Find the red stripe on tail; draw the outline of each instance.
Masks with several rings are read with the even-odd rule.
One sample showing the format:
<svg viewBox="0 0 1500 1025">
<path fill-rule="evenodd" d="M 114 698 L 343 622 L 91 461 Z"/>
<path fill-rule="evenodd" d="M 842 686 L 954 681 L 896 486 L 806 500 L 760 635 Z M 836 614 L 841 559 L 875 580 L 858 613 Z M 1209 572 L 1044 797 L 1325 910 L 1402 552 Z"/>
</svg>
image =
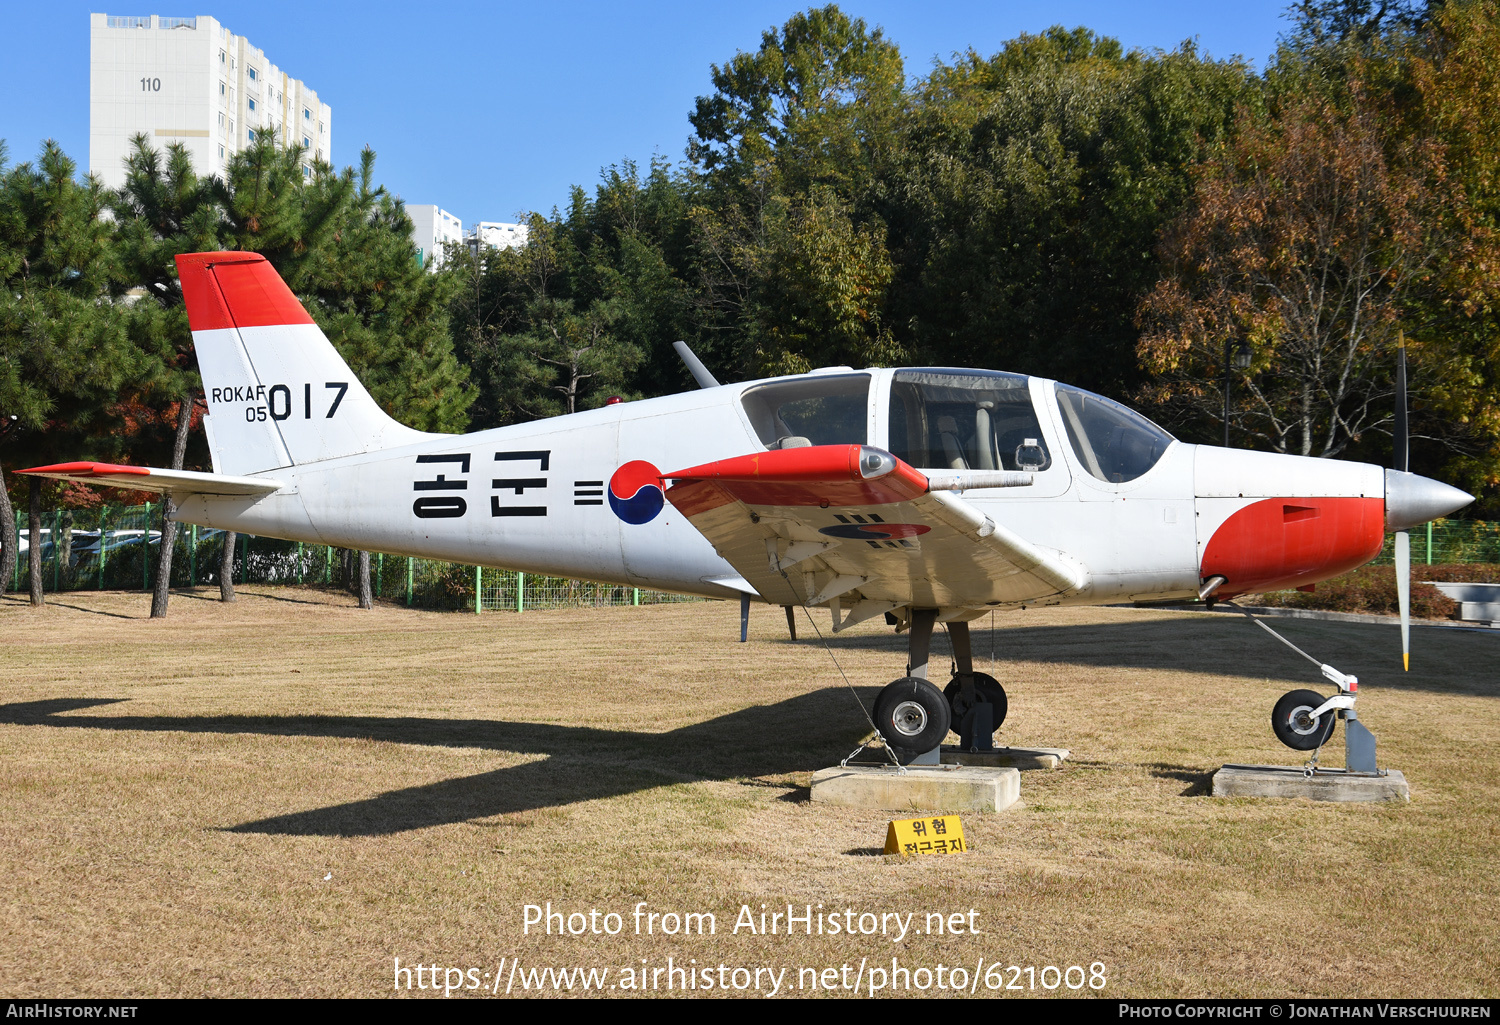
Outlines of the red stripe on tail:
<svg viewBox="0 0 1500 1025">
<path fill-rule="evenodd" d="M 179 255 L 176 259 L 191 331 L 231 328 L 315 323 L 263 255 L 247 252 L 214 252 Z"/>
</svg>

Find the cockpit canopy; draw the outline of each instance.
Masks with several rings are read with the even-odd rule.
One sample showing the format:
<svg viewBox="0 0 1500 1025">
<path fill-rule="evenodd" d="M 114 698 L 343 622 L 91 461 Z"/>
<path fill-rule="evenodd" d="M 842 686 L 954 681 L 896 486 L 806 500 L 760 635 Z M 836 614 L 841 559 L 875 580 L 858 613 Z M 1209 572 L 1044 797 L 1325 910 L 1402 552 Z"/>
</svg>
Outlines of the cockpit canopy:
<svg viewBox="0 0 1500 1025">
<path fill-rule="evenodd" d="M 1027 376 L 988 371 L 933 369 L 896 370 L 892 381 L 889 414 L 889 446 L 892 453 L 914 466 L 928 468 L 1043 471 L 1053 462 L 1032 403 Z"/>
<path fill-rule="evenodd" d="M 1034 405 L 1028 376 L 993 371 L 932 368 L 892 370 L 887 410 L 889 451 L 912 466 L 928 469 L 1044 472 L 1054 464 L 1047 436 Z M 750 386 L 741 396 L 742 405 L 760 441 L 769 449 L 838 444 L 870 444 L 870 372 L 822 372 Z M 1100 482 L 1131 482 L 1151 469 L 1175 439 L 1143 416 L 1109 399 L 1066 385 L 1057 384 L 1056 402 L 1066 435 L 1081 468 Z"/>
<path fill-rule="evenodd" d="M 742 405 L 760 441 L 769 449 L 804 447 L 809 445 L 864 444 L 868 442 L 868 399 L 871 377 L 868 373 L 847 374 L 812 374 L 748 388 L 741 397 Z"/>
</svg>

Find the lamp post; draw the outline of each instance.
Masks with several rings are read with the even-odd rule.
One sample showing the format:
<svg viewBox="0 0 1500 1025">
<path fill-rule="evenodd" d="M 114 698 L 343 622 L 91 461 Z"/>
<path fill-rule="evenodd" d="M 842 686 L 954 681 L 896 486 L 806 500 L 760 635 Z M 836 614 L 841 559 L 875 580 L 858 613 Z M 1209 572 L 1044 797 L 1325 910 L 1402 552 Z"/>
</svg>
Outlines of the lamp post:
<svg viewBox="0 0 1500 1025">
<path fill-rule="evenodd" d="M 1232 376 L 1234 370 L 1244 371 L 1250 367 L 1252 359 L 1252 350 L 1250 344 L 1243 339 L 1238 342 L 1231 353 L 1231 338 L 1226 336 L 1224 344 L 1224 361 L 1225 373 L 1223 394 L 1224 398 L 1223 420 L 1224 428 L 1224 447 L 1230 447 L 1230 421 Z"/>
</svg>

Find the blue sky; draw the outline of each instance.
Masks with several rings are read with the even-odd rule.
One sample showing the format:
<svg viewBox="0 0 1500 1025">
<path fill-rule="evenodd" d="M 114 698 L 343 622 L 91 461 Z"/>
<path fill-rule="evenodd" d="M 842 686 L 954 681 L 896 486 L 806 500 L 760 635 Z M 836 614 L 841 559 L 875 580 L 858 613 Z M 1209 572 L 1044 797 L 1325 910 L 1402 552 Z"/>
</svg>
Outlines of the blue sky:
<svg viewBox="0 0 1500 1025">
<path fill-rule="evenodd" d="M 710 91 L 710 65 L 758 47 L 761 33 L 804 7 L 792 2 L 687 3 L 572 0 L 521 3 L 227 2 L 204 8 L 130 0 L 136 6 L 101 8 L 112 15 L 211 15 L 261 48 L 285 71 L 308 82 L 333 108 L 333 158 L 338 165 L 353 163 L 366 143 L 378 152 L 377 178 L 409 203 L 438 203 L 465 221 L 511 220 L 526 210 L 548 211 L 566 202 L 570 185 L 594 186 L 601 168 L 628 158 L 644 164 L 657 152 L 675 162 L 683 158 L 694 99 Z M 1246 0 L 1233 4 L 1157 0 L 1149 3 L 1066 0 L 1051 3 L 848 0 L 842 9 L 877 26 L 900 45 L 909 75 L 925 74 L 935 60 L 972 47 L 986 56 L 1022 32 L 1038 32 L 1053 24 L 1083 25 L 1132 47 L 1172 49 L 1189 37 L 1215 58 L 1240 55 L 1261 68 L 1284 30 L 1287 0 Z M 0 112 L 0 132 L 12 161 L 32 158 L 44 138 L 55 138 L 86 170 L 88 137 L 88 13 L 101 7 L 64 0 L 47 4 L 10 1 L 0 7 L 0 61 L 10 89 Z"/>
</svg>

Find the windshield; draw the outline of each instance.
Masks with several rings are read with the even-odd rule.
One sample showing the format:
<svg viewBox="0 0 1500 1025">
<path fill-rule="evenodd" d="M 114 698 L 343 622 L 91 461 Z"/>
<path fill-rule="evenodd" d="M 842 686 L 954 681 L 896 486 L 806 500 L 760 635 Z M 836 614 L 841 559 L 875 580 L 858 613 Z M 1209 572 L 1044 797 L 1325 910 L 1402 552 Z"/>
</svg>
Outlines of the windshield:
<svg viewBox="0 0 1500 1025">
<path fill-rule="evenodd" d="M 914 466 L 928 468 L 1042 471 L 1052 463 L 1030 396 L 1027 376 L 989 371 L 922 369 L 897 371 L 892 378 L 889 427 L 890 452 Z"/>
<path fill-rule="evenodd" d="M 835 444 L 867 444 L 868 398 L 870 374 L 815 375 L 753 387 L 742 395 L 741 402 L 760 440 L 769 449 Z"/>
<path fill-rule="evenodd" d="M 1119 403 L 1073 387 L 1057 384 L 1056 389 L 1057 399 L 1069 440 L 1080 462 L 1091 476 L 1103 481 L 1117 483 L 1132 481 L 1148 472 L 1159 460 L 1174 438 L 1149 420 Z"/>
</svg>

